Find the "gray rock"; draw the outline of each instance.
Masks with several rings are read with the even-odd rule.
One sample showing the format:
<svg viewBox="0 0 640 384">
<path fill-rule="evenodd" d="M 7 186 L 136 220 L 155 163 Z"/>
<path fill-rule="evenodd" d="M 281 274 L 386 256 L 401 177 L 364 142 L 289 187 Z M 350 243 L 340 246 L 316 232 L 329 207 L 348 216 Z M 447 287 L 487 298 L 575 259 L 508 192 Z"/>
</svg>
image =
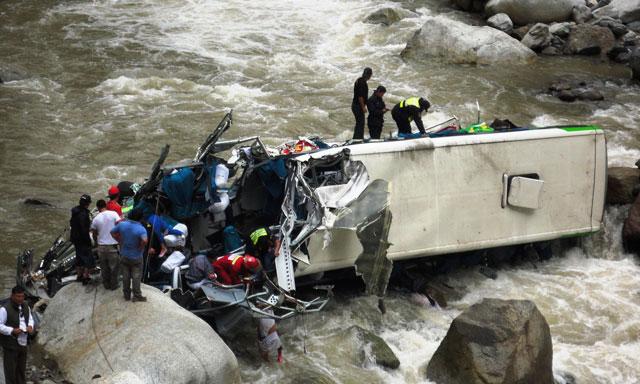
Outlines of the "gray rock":
<svg viewBox="0 0 640 384">
<path fill-rule="evenodd" d="M 557 48 L 554 46 L 548 46 L 541 51 L 541 54 L 549 56 L 558 56 L 563 54 L 563 52 L 562 50 Z"/>
<path fill-rule="evenodd" d="M 545 24 L 539 23 L 533 26 L 524 37 L 521 42 L 522 44 L 535 51 L 539 51 L 549 45 L 552 36 L 549 31 L 549 27 Z"/>
<path fill-rule="evenodd" d="M 631 47 L 633 46 L 640 45 L 640 37 L 637 33 L 632 31 L 628 31 L 622 38 L 623 45 L 627 47 Z"/>
<path fill-rule="evenodd" d="M 451 2 L 459 8 L 465 11 L 472 12 L 482 12 L 487 1 L 488 0 L 452 0 Z"/>
<path fill-rule="evenodd" d="M 628 167 L 609 167 L 607 174 L 607 191 L 606 200 L 607 204 L 631 204 L 635 198 L 635 192 L 640 184 L 640 169 Z"/>
<path fill-rule="evenodd" d="M 634 79 L 640 81 L 640 47 L 635 47 L 631 52 L 629 59 L 629 66 L 632 70 L 632 75 Z"/>
<path fill-rule="evenodd" d="M 448 332 L 427 366 L 427 378 L 440 384 L 468 383 L 501 384 L 529 383 L 546 384 L 553 384 L 551 335 L 548 324 L 533 302 L 525 300 L 513 300 L 486 299 L 473 305 L 453 320 Z"/>
<path fill-rule="evenodd" d="M 598 1 L 596 0 L 586 0 L 585 3 L 590 9 L 594 9 L 598 4 Z"/>
<path fill-rule="evenodd" d="M 461 64 L 524 64 L 532 62 L 536 56 L 534 52 L 507 34 L 490 27 L 475 27 L 442 16 L 428 17 L 422 28 L 414 34 L 401 54 L 402 58 L 409 59 L 440 58 L 447 62 Z"/>
<path fill-rule="evenodd" d="M 628 47 L 616 45 L 606 55 L 613 61 L 620 63 L 627 63 L 631 55 L 631 51 Z"/>
<path fill-rule="evenodd" d="M 42 206 L 49 207 L 53 207 L 53 205 L 43 199 L 37 198 L 27 198 L 23 201 L 25 205 Z"/>
<path fill-rule="evenodd" d="M 610 17 L 604 16 L 606 17 L 601 17 L 593 20 L 592 24 L 604 27 L 609 28 L 616 37 L 619 37 L 624 35 L 628 32 L 628 28 L 623 24 L 616 20 Z"/>
<path fill-rule="evenodd" d="M 570 33 L 572 24 L 568 22 L 564 22 L 560 23 L 555 23 L 549 26 L 549 32 L 552 34 L 563 38 L 568 36 Z"/>
<path fill-rule="evenodd" d="M 564 49 L 566 45 L 566 41 L 559 37 L 554 35 L 552 35 L 550 46 L 554 48 L 560 52 L 564 52 Z"/>
<path fill-rule="evenodd" d="M 494 15 L 487 20 L 487 24 L 491 27 L 495 28 L 509 34 L 513 31 L 513 24 L 511 20 L 508 15 L 503 13 L 498 14 Z"/>
<path fill-rule="evenodd" d="M 372 13 L 366 17 L 364 21 L 371 24 L 380 24 L 388 26 L 403 19 L 407 17 L 414 17 L 418 15 L 407 10 L 400 8 L 395 8 L 387 7 L 378 10 Z"/>
<path fill-rule="evenodd" d="M 640 33 L 640 21 L 636 21 L 636 22 L 627 23 L 626 25 L 628 29 L 637 33 Z"/>
<path fill-rule="evenodd" d="M 599 101 L 604 100 L 604 97 L 601 92 L 598 91 L 593 89 L 584 89 L 576 92 L 576 96 L 577 100 L 588 101 Z"/>
<path fill-rule="evenodd" d="M 547 23 L 561 21 L 565 21 L 571 18 L 573 7 L 577 5 L 584 5 L 584 0 L 490 0 L 485 7 L 485 11 L 486 15 L 491 16 L 498 13 L 506 13 L 516 25 L 523 25 L 540 22 Z"/>
<path fill-rule="evenodd" d="M 631 253 L 640 254 L 640 195 L 638 195 L 633 202 L 623 226 L 622 236 L 623 238 L 623 244 L 626 251 Z"/>
<path fill-rule="evenodd" d="M 341 345 L 340 351 L 344 354 L 344 358 L 350 360 L 354 365 L 363 366 L 367 360 L 373 360 L 376 364 L 389 369 L 397 369 L 400 364 L 399 360 L 391 349 L 384 340 L 370 331 L 355 325 L 348 328 L 336 336 L 335 342 Z"/>
<path fill-rule="evenodd" d="M 584 23 L 589 20 L 593 17 L 591 9 L 587 6 L 583 4 L 575 6 L 574 5 L 572 12 L 572 17 L 575 22 L 579 24 Z"/>
<path fill-rule="evenodd" d="M 517 27 L 519 28 L 514 28 L 514 29 L 511 35 L 515 38 L 521 41 L 528 32 L 531 26 L 526 25 L 528 26 Z"/>
<path fill-rule="evenodd" d="M 105 378 L 128 371 L 145 383 L 238 383 L 240 379 L 236 358 L 216 333 L 202 320 L 179 306 L 159 290 L 143 285 L 143 293 L 149 300 L 144 303 L 125 302 L 120 291 L 106 291 L 99 287 L 88 288 L 79 284 L 70 284 L 59 291 L 48 305 L 38 337 L 38 341 L 45 352 L 53 358 L 66 378 L 77 384 L 88 383 L 96 375 Z"/>
<path fill-rule="evenodd" d="M 607 52 L 615 45 L 615 38 L 612 32 L 608 28 L 587 24 L 580 24 L 573 27 L 568 40 L 567 49 L 569 53 L 583 55 L 596 55 Z"/>
<path fill-rule="evenodd" d="M 599 8 L 593 12 L 595 17 L 600 17 L 607 16 L 621 20 L 621 22 L 626 24 L 637 21 L 640 21 L 640 0 L 612 0 L 609 4 Z"/>
</svg>

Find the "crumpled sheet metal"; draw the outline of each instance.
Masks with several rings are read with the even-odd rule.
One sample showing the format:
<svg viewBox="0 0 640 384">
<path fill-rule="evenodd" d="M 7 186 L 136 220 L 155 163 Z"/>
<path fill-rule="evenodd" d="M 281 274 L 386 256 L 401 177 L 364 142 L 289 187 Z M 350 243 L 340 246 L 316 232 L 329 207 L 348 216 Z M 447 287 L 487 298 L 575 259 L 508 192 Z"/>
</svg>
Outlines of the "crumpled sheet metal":
<svg viewBox="0 0 640 384">
<path fill-rule="evenodd" d="M 318 199 L 320 204 L 324 207 L 331 208 L 341 208 L 346 206 L 354 200 L 358 198 L 362 192 L 366 189 L 369 183 L 369 175 L 363 163 L 359 161 L 348 161 L 345 167 L 345 172 L 349 180 L 346 184 L 325 186 L 315 188 L 314 192 Z"/>
</svg>

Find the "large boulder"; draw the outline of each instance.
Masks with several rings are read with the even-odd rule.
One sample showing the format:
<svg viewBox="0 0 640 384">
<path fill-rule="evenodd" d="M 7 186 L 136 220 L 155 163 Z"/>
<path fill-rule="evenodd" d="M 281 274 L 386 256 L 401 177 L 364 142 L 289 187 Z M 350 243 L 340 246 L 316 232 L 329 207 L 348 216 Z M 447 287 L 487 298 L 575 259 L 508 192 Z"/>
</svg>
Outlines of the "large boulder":
<svg viewBox="0 0 640 384">
<path fill-rule="evenodd" d="M 485 7 L 485 13 L 490 16 L 499 13 L 506 13 L 516 25 L 523 25 L 541 22 L 546 23 L 569 20 L 572 16 L 573 6 L 584 5 L 584 0 L 490 0 Z"/>
<path fill-rule="evenodd" d="M 375 11 L 367 16 L 365 19 L 365 23 L 376 24 L 380 24 L 388 26 L 403 19 L 403 18 L 417 16 L 417 14 L 407 10 L 400 8 L 387 7 Z"/>
<path fill-rule="evenodd" d="M 597 9 L 593 12 L 596 17 L 608 16 L 621 21 L 626 24 L 640 20 L 640 0 L 612 0 L 609 4 Z"/>
<path fill-rule="evenodd" d="M 609 204 L 629 204 L 633 202 L 640 182 L 640 169 L 629 167 L 609 167 L 607 175 L 607 191 L 606 202 Z"/>
<path fill-rule="evenodd" d="M 552 359 L 552 346 L 550 330 L 546 321 L 533 302 L 526 300 L 513 300 L 486 299 L 471 306 L 453 321 L 446 335 L 427 366 L 427 378 L 440 384 L 465 384 L 469 383 L 500 384 L 532 383 L 541 384 L 553 384 Z"/>
<path fill-rule="evenodd" d="M 640 193 L 635 199 L 629 211 L 628 216 L 624 222 L 622 234 L 623 240 L 623 245 L 626 251 L 640 254 Z"/>
<path fill-rule="evenodd" d="M 182 308 L 157 289 L 143 285 L 143 294 L 149 299 L 145 303 L 135 303 L 125 301 L 120 291 L 107 291 L 99 287 L 88 288 L 79 284 L 72 284 L 63 288 L 56 294 L 47 307 L 38 340 L 47 354 L 55 360 L 65 377 L 76 384 L 93 383 L 92 378 L 101 377 L 108 383 L 118 383 L 127 378 L 137 377 L 141 382 L 175 384 L 238 383 L 240 379 L 236 358 L 228 347 L 207 323 Z"/>
<path fill-rule="evenodd" d="M 547 25 L 542 23 L 538 23 L 531 27 L 520 43 L 535 51 L 541 50 L 549 45 L 551 41 L 552 36 Z"/>
<path fill-rule="evenodd" d="M 450 63 L 463 64 L 524 64 L 532 62 L 536 56 L 534 52 L 509 35 L 490 27 L 476 27 L 441 16 L 429 17 L 421 29 L 415 33 L 401 54 L 402 58 L 440 58 Z"/>
<path fill-rule="evenodd" d="M 587 55 L 591 55 L 606 54 L 615 44 L 615 37 L 609 28 L 587 24 L 580 24 L 572 27 L 568 41 L 567 47 L 568 53 L 572 54 Z"/>
</svg>

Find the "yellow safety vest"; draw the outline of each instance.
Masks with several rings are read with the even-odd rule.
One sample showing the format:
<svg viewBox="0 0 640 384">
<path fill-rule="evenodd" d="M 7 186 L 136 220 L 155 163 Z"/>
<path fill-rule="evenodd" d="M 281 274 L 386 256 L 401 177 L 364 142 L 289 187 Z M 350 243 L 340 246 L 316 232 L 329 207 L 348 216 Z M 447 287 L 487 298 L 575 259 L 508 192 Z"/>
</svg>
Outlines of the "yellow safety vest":
<svg viewBox="0 0 640 384">
<path fill-rule="evenodd" d="M 406 106 L 414 106 L 418 108 L 420 108 L 419 101 L 419 97 L 411 97 L 400 102 L 400 108 L 404 108 Z"/>
<path fill-rule="evenodd" d="M 250 234 L 250 238 L 254 246 L 257 245 L 258 240 L 262 237 L 264 236 L 268 236 L 268 233 L 266 229 L 264 228 L 259 228 Z"/>
</svg>

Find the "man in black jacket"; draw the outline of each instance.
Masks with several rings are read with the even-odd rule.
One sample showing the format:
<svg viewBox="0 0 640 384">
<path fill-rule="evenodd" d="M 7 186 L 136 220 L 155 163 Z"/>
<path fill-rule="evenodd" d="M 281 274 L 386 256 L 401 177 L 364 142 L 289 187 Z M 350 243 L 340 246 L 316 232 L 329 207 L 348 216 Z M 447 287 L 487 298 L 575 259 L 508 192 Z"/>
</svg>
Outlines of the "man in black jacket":
<svg viewBox="0 0 640 384">
<path fill-rule="evenodd" d="M 5 382 L 8 384 L 22 384 L 26 383 L 26 370 L 28 334 L 33 334 L 34 330 L 34 321 L 29 307 L 25 302 L 25 292 L 22 287 L 17 286 L 12 289 L 11 293 L 10 300 L 4 307 L 0 308 L 0 343 L 3 349 L 3 358 Z"/>
<path fill-rule="evenodd" d="M 372 69 L 368 67 L 364 69 L 362 77 L 358 78 L 354 84 L 354 94 L 351 107 L 356 121 L 354 131 L 353 140 L 362 140 L 364 137 L 364 133 L 365 115 L 367 111 L 366 103 L 368 96 L 368 88 L 367 81 L 372 77 Z"/>
<path fill-rule="evenodd" d="M 386 92 L 386 88 L 380 84 L 367 101 L 367 105 L 369 112 L 367 121 L 371 140 L 372 139 L 380 139 L 384 121 L 384 114 L 389 110 L 384 103 L 383 97 Z"/>
<path fill-rule="evenodd" d="M 95 267 L 95 260 L 92 253 L 90 233 L 91 218 L 88 208 L 91 202 L 91 197 L 84 193 L 80 198 L 78 206 L 74 207 L 71 211 L 70 228 L 71 226 L 70 237 L 70 241 L 74 244 L 76 255 L 76 266 L 77 280 L 85 284 L 90 280 L 89 271 Z"/>
<path fill-rule="evenodd" d="M 398 137 L 403 138 L 415 138 L 425 134 L 425 129 L 421 117 L 422 112 L 428 110 L 430 104 L 425 98 L 411 97 L 395 105 L 392 110 L 392 116 L 398 128 Z M 411 121 L 415 121 L 416 124 L 419 130 L 419 133 L 411 133 Z"/>
</svg>

